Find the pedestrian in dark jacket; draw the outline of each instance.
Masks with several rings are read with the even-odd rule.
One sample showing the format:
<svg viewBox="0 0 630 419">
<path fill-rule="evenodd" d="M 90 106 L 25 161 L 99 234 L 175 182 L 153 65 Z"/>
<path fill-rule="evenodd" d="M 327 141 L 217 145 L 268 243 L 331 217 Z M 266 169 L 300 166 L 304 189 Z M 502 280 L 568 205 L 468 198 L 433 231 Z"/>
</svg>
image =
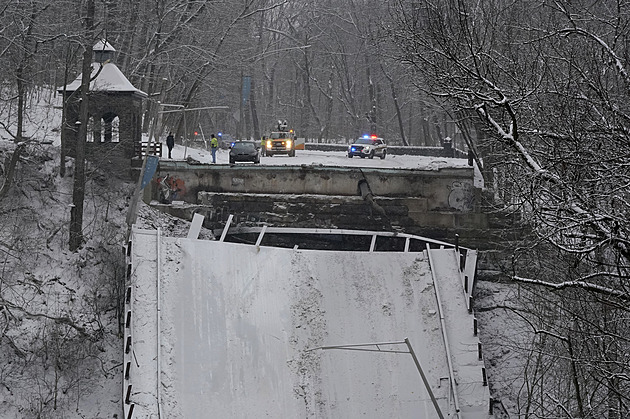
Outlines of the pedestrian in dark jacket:
<svg viewBox="0 0 630 419">
<path fill-rule="evenodd" d="M 168 134 L 166 141 L 166 144 L 168 148 L 168 158 L 171 159 L 172 157 L 171 153 L 175 143 L 174 137 L 172 132 L 169 132 L 169 136 Z"/>
</svg>

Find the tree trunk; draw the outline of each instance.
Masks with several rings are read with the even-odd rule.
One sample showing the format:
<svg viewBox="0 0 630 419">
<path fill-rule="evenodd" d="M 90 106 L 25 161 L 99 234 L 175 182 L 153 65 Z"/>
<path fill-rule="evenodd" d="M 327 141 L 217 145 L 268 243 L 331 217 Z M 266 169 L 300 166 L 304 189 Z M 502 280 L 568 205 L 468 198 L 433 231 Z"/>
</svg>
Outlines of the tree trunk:
<svg viewBox="0 0 630 419">
<path fill-rule="evenodd" d="M 87 0 L 85 24 L 86 28 L 82 70 L 81 99 L 79 113 L 79 128 L 75 148 L 76 152 L 75 161 L 75 167 L 73 189 L 73 203 L 71 210 L 69 249 L 74 252 L 80 247 L 83 242 L 82 226 L 85 189 L 85 150 L 88 120 L 88 110 L 89 86 L 91 75 L 92 49 L 94 17 L 95 11 L 94 0 Z"/>
<path fill-rule="evenodd" d="M 370 124 L 370 130 L 371 134 L 376 133 L 377 127 L 377 101 L 375 87 L 371 76 L 370 63 L 367 54 L 364 57 L 365 61 L 365 65 L 366 77 L 368 86 L 368 90 L 370 105 L 370 109 L 366 116 Z"/>
<path fill-rule="evenodd" d="M 322 134 L 318 140 L 324 139 L 327 141 L 330 135 L 330 127 L 332 122 L 332 118 L 334 103 L 333 93 L 334 77 L 334 73 L 331 68 L 331 71 L 329 77 L 327 90 L 326 97 L 326 106 L 324 128 Z"/>
<path fill-rule="evenodd" d="M 252 77 L 251 81 L 250 104 L 250 108 L 252 120 L 254 141 L 260 143 L 261 138 L 261 134 L 257 112 L 255 97 L 255 84 L 254 77 Z"/>
<path fill-rule="evenodd" d="M 18 144 L 11 157 L 7 165 L 5 165 L 5 178 L 1 188 L 0 189 L 0 199 L 4 198 L 13 182 L 14 175 L 16 166 L 20 156 L 25 147 L 25 143 L 23 142 Z"/>
<path fill-rule="evenodd" d="M 20 143 L 22 140 L 23 129 L 24 99 L 25 94 L 24 79 L 24 69 L 21 65 L 16 69 L 17 87 L 18 100 L 17 115 L 17 124 L 15 137 L 14 139 L 15 143 Z"/>
<path fill-rule="evenodd" d="M 63 87 L 62 98 L 63 98 L 62 115 L 61 143 L 59 172 L 60 176 L 64 178 L 66 171 L 66 139 L 65 137 L 67 121 L 67 107 L 69 103 L 66 88 L 68 84 L 69 80 L 70 63 L 73 59 L 75 55 L 70 46 L 68 46 L 64 71 Z"/>
<path fill-rule="evenodd" d="M 404 129 L 404 125 L 396 91 L 395 84 L 391 75 L 386 72 L 382 64 L 381 63 L 381 68 L 385 76 L 388 80 L 390 85 L 392 97 L 395 108 L 397 118 L 402 142 L 404 146 L 408 146 L 409 144 L 406 138 Z"/>
</svg>

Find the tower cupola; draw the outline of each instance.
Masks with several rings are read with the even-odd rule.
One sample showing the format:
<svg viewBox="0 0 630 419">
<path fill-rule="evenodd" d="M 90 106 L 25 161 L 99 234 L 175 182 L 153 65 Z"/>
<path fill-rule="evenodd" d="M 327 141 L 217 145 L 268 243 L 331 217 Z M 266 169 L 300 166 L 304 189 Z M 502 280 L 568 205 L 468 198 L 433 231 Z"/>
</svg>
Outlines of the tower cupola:
<svg viewBox="0 0 630 419">
<path fill-rule="evenodd" d="M 102 64 L 106 62 L 113 62 L 116 50 L 105 40 L 99 40 L 93 47 L 94 58 L 94 62 Z"/>
</svg>

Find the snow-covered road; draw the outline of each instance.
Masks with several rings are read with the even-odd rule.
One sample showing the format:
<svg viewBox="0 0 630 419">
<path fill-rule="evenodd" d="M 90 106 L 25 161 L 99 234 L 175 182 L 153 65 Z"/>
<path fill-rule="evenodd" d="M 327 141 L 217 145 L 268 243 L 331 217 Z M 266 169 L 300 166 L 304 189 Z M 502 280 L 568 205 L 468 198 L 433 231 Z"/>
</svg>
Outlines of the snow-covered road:
<svg viewBox="0 0 630 419">
<path fill-rule="evenodd" d="M 297 150 L 294 157 L 279 155 L 271 157 L 261 157 L 261 165 L 312 165 L 366 167 L 389 168 L 436 169 L 444 167 L 468 167 L 468 159 L 454 158 L 441 158 L 424 156 L 402 155 L 389 155 L 384 159 L 376 158 L 372 159 L 355 157 L 350 159 L 345 152 L 335 151 L 323 151 Z M 186 155 L 196 160 L 205 163 L 212 163 L 211 152 L 195 148 L 176 145 L 172 154 L 173 160 L 183 160 Z M 217 164 L 229 164 L 229 150 L 219 149 L 217 153 Z M 166 146 L 162 154 L 166 155 Z M 245 165 L 254 163 L 238 163 Z M 163 157 L 164 161 L 168 159 Z"/>
</svg>

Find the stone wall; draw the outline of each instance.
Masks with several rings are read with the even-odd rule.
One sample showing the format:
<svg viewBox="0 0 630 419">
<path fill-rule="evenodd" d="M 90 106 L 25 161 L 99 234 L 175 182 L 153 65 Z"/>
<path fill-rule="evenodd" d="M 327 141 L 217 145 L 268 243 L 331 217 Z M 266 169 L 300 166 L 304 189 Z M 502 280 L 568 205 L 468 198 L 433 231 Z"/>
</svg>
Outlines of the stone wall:
<svg viewBox="0 0 630 419">
<path fill-rule="evenodd" d="M 254 166 L 192 165 L 182 162 L 167 161 L 160 164 L 151 186 L 145 189 L 145 201 L 173 215 L 190 220 L 195 212 L 204 215 L 204 227 L 214 230 L 223 228 L 229 216 L 233 214 L 235 225 L 259 226 L 268 225 L 292 227 L 337 228 L 382 231 L 399 231 L 452 242 L 457 234 L 472 246 L 487 237 L 490 219 L 482 209 L 481 191 L 473 186 L 473 169 L 468 167 L 433 170 L 399 169 L 384 169 L 314 166 Z M 157 181 L 165 178 L 172 187 L 174 194 L 172 203 L 161 203 Z M 358 183 L 366 180 L 372 193 L 369 200 L 360 195 Z"/>
<path fill-rule="evenodd" d="M 447 168 L 436 170 L 360 168 L 352 167 L 302 166 L 269 166 L 241 165 L 237 166 L 217 165 L 191 165 L 185 162 L 160 162 L 151 188 L 146 192 L 145 201 L 160 200 L 157 181 L 167 177 L 173 185 L 175 200 L 197 203 L 199 192 L 278 194 L 341 196 L 360 196 L 358 185 L 360 181 L 367 181 L 371 192 L 376 197 L 408 197 L 425 199 L 427 211 L 444 211 L 475 212 L 476 194 L 473 181 L 473 167 Z"/>
</svg>

